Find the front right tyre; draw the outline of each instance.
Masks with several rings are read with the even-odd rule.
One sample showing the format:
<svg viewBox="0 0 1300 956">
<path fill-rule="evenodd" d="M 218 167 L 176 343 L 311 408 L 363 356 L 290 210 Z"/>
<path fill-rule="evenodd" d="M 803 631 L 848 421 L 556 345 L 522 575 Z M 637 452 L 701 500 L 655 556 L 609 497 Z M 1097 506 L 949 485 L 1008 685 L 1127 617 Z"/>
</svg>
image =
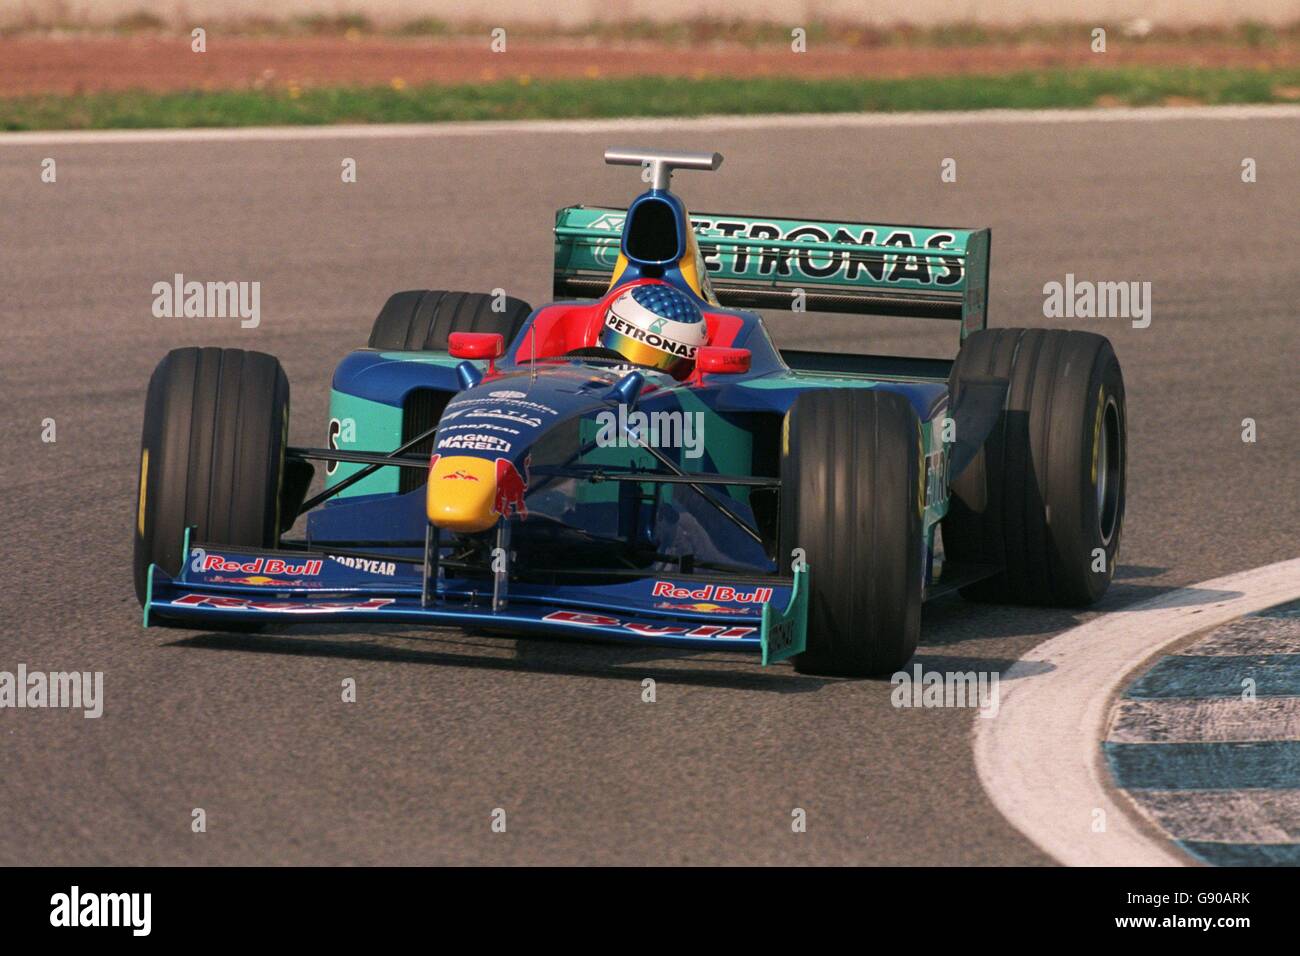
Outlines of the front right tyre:
<svg viewBox="0 0 1300 956">
<path fill-rule="evenodd" d="M 150 564 L 157 564 L 172 577 L 180 572 L 185 528 L 195 526 L 194 541 L 252 548 L 274 548 L 296 513 L 296 504 L 283 498 L 290 387 L 278 360 L 267 354 L 236 349 L 182 348 L 167 353 L 149 382 L 143 428 L 133 562 L 136 595 L 143 606 L 146 599 Z"/>
</svg>

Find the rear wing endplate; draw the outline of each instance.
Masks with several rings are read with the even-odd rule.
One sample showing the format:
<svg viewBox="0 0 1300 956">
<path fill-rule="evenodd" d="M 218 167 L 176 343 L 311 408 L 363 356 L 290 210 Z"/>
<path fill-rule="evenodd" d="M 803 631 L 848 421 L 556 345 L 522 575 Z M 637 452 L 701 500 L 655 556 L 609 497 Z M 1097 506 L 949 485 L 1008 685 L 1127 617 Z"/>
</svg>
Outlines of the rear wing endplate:
<svg viewBox="0 0 1300 956">
<path fill-rule="evenodd" d="M 790 310 L 801 294 L 805 311 L 960 320 L 962 338 L 986 326 L 990 230 L 784 219 L 704 213 L 690 217 L 713 293 L 721 307 Z M 577 205 L 560 209 L 556 216 L 553 290 L 556 299 L 595 298 L 606 292 L 618 260 L 625 209 Z"/>
</svg>

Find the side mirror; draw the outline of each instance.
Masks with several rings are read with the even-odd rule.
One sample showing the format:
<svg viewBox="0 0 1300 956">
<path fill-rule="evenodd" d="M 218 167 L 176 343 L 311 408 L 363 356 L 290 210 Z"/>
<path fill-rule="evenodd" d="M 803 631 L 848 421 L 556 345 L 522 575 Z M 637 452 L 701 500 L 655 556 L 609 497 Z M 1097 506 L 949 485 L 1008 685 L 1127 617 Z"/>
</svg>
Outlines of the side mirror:
<svg viewBox="0 0 1300 956">
<path fill-rule="evenodd" d="M 722 374 L 739 374 L 748 372 L 751 366 L 751 353 L 749 349 L 711 346 L 703 346 L 698 349 L 696 356 L 696 365 L 693 380 L 700 383 L 705 373 Z"/>
<path fill-rule="evenodd" d="M 505 355 L 505 344 L 503 336 L 498 333 L 472 332 L 452 332 L 449 336 L 449 351 L 452 357 L 463 359 L 487 359 L 489 362 L 488 375 L 495 375 L 495 360 Z"/>
</svg>

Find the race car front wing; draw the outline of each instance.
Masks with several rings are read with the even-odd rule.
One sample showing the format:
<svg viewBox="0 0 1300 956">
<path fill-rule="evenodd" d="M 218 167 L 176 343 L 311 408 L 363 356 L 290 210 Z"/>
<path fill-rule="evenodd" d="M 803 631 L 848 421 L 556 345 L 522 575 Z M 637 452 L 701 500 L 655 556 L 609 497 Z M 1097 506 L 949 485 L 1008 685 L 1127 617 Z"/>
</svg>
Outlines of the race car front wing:
<svg viewBox="0 0 1300 956">
<path fill-rule="evenodd" d="M 436 547 L 422 560 L 418 550 L 363 558 L 324 550 L 258 550 L 192 545 L 187 531 L 183 552 L 188 557 L 175 577 L 155 565 L 150 568 L 144 612 L 144 626 L 217 627 L 242 624 L 303 622 L 358 623 L 425 623 L 437 626 L 488 627 L 524 633 L 564 635 L 704 650 L 737 649 L 760 652 L 764 665 L 785 659 L 805 650 L 808 568 L 799 568 L 787 579 L 649 571 L 643 576 L 568 584 L 510 581 L 508 596 L 494 578 L 472 577 L 455 567 L 439 566 Z"/>
</svg>

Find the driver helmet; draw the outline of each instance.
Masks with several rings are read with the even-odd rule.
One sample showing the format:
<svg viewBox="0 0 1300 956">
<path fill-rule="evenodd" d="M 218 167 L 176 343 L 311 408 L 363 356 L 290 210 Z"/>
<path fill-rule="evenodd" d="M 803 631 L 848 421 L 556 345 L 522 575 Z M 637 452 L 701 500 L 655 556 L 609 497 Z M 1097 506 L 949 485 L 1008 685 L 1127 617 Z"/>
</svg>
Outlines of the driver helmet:
<svg viewBox="0 0 1300 956">
<path fill-rule="evenodd" d="M 707 327 L 701 310 L 692 297 L 667 283 L 659 282 L 634 286 L 616 297 L 608 307 L 598 344 L 620 354 L 633 363 L 665 371 L 680 379 L 687 377 L 693 369 L 698 348 L 706 343 Z"/>
</svg>

